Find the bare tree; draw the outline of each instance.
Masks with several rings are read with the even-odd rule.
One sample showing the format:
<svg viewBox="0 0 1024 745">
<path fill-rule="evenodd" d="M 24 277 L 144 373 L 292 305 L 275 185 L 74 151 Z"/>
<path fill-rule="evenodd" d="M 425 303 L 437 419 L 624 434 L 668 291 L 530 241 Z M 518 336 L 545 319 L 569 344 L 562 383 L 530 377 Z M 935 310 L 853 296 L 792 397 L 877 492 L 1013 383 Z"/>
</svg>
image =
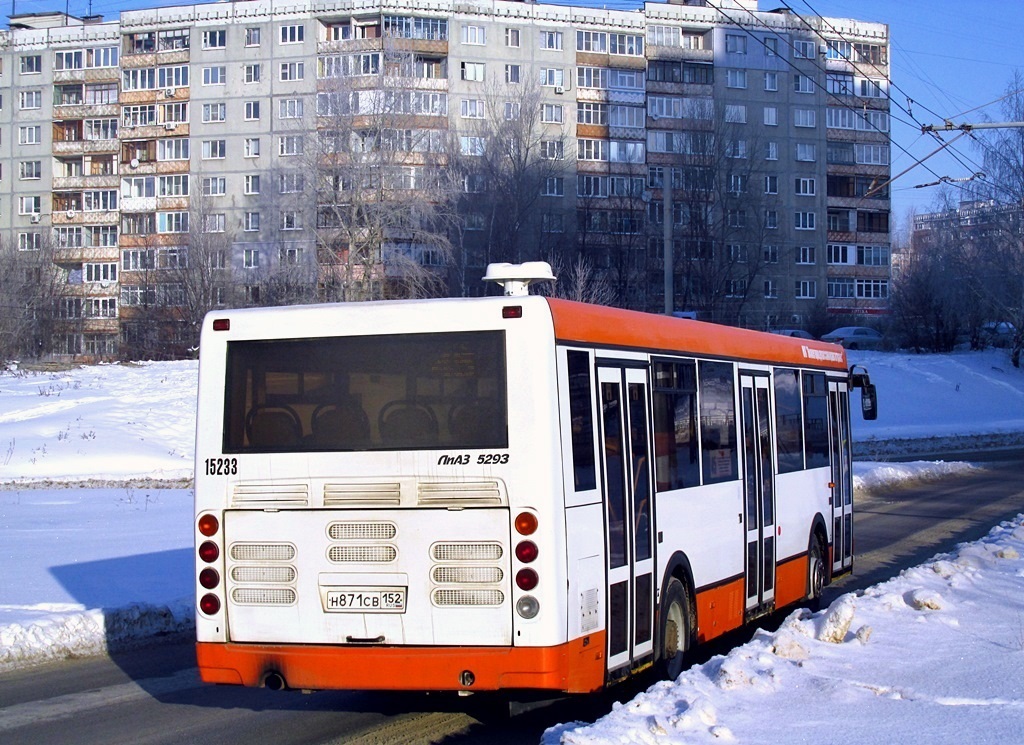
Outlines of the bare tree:
<svg viewBox="0 0 1024 745">
<path fill-rule="evenodd" d="M 460 254 L 466 265 L 481 269 L 490 262 L 539 260 L 561 246 L 560 238 L 566 230 L 564 211 L 545 209 L 545 196 L 562 196 L 570 172 L 564 121 L 569 114 L 561 104 L 545 102 L 544 90 L 533 76 L 520 77 L 518 66 L 514 71 L 506 71 L 506 80 L 493 78 L 483 83 L 479 99 L 467 98 L 460 102 L 460 128 L 452 150 L 459 153 L 457 170 L 464 190 L 460 208 L 470 229 L 462 232 L 463 245 Z"/>
<path fill-rule="evenodd" d="M 399 39 L 384 39 L 384 50 L 375 55 L 345 54 L 319 59 L 321 86 L 317 101 L 317 132 L 302 141 L 302 168 L 314 199 L 295 213 L 312 224 L 321 271 L 320 284 L 324 299 L 346 301 L 435 294 L 453 254 L 449 238 L 454 217 L 455 184 L 447 166 L 446 130 L 422 126 L 428 117 L 447 122 L 440 95 L 416 88 L 414 82 L 419 63 L 417 55 L 401 47 Z"/>
<path fill-rule="evenodd" d="M 756 155 L 764 145 L 755 130 L 748 129 L 730 107 L 715 106 L 709 101 L 693 107 L 692 120 L 684 122 L 685 129 L 667 133 L 665 150 L 670 152 L 652 186 L 660 187 L 651 204 L 657 225 L 665 218 L 660 190 L 671 184 L 676 308 L 695 310 L 711 320 L 735 324 L 745 321 L 745 312 L 755 298 L 763 296 L 758 282 L 764 277 L 766 264 L 779 258 L 772 255 L 772 231 L 779 227 L 775 191 L 765 188 L 766 171 L 756 165 L 762 161 Z"/>
<path fill-rule="evenodd" d="M 8 242 L 0 242 L 0 359 L 7 360 L 25 356 L 36 357 L 49 353 L 53 343 L 62 284 L 62 273 L 53 263 L 54 256 L 52 244 L 48 236 L 30 250 L 22 250 Z"/>
</svg>

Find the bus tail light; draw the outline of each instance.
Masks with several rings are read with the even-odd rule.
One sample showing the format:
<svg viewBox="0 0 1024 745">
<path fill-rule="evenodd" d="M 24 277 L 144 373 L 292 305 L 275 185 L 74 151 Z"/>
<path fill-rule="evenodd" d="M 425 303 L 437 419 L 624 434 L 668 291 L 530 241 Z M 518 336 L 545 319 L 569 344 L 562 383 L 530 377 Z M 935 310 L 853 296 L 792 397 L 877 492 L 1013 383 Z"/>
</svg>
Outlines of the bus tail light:
<svg viewBox="0 0 1024 745">
<path fill-rule="evenodd" d="M 220 578 L 219 573 L 214 569 L 209 567 L 202 570 L 199 575 L 199 584 L 206 589 L 211 590 L 217 587 L 220 582 Z"/>
<path fill-rule="evenodd" d="M 537 530 L 537 516 L 530 512 L 522 512 L 515 517 L 515 529 L 520 535 L 527 536 L 532 534 Z"/>
<path fill-rule="evenodd" d="M 531 619 L 537 616 L 539 612 L 539 602 L 533 596 L 525 595 L 517 601 L 516 606 L 517 613 L 524 619 Z"/>
<path fill-rule="evenodd" d="M 536 544 L 531 541 L 522 541 L 515 547 L 515 554 L 517 559 L 524 563 L 531 563 L 538 557 L 539 550 Z"/>
<path fill-rule="evenodd" d="M 206 615 L 211 616 L 216 614 L 219 612 L 221 605 L 219 598 L 215 595 L 211 593 L 205 595 L 200 599 L 199 606 L 200 610 Z"/>
<path fill-rule="evenodd" d="M 215 561 L 219 558 L 220 551 L 218 545 L 212 541 L 206 541 L 199 546 L 198 553 L 200 559 L 207 563 L 211 563 Z"/>
<path fill-rule="evenodd" d="M 519 589 L 525 591 L 533 590 L 538 585 L 538 575 L 533 569 L 529 568 L 520 569 L 516 576 L 516 584 Z"/>
<path fill-rule="evenodd" d="M 204 536 L 211 537 L 217 533 L 219 529 L 219 522 L 216 516 L 212 514 L 203 514 L 198 521 L 198 531 Z"/>
<path fill-rule="evenodd" d="M 214 331 L 226 331 L 230 330 L 230 319 L 228 318 L 213 319 L 212 327 Z"/>
</svg>

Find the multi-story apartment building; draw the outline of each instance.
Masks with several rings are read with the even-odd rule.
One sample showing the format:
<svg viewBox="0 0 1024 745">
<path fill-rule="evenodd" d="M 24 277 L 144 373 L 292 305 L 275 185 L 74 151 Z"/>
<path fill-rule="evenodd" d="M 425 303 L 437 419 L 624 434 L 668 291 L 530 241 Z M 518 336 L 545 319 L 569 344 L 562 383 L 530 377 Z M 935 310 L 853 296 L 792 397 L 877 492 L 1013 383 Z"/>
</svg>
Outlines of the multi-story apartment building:
<svg viewBox="0 0 1024 745">
<path fill-rule="evenodd" d="M 301 0 L 288 4 L 254 0 L 127 11 L 111 22 L 56 13 L 14 16 L 0 43 L 0 244 L 25 255 L 49 247 L 62 281 L 53 324 L 57 353 L 101 356 L 193 343 L 197 318 L 210 306 L 289 302 L 305 286 L 328 298 L 361 297 L 352 287 L 380 287 L 395 278 L 389 255 L 443 274 L 452 292 L 468 292 L 488 261 L 584 257 L 612 289 L 616 303 L 649 309 L 696 310 L 709 318 L 761 328 L 818 322 L 827 315 L 872 314 L 886 310 L 889 275 L 888 29 L 884 24 L 757 11 L 756 0 L 651 2 L 634 12 L 495 0 L 485 3 L 448 0 Z M 429 218 L 446 226 L 444 240 L 432 240 L 409 219 L 446 199 L 455 213 Z M 665 304 L 662 264 L 672 257 L 672 301 Z M 424 194 L 421 204 L 396 204 L 393 194 Z"/>
</svg>

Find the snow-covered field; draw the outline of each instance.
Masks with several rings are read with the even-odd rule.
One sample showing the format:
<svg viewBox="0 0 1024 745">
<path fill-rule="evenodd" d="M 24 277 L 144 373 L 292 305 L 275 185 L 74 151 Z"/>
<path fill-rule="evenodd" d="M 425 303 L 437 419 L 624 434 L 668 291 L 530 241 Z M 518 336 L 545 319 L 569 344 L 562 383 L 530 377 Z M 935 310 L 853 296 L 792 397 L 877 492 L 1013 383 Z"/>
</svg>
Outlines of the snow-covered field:
<svg viewBox="0 0 1024 745">
<path fill-rule="evenodd" d="M 192 472 L 196 362 L 166 362 L 92 367 L 55 372 L 12 371 L 0 373 L 0 589 L 0 670 L 76 654 L 102 652 L 105 646 L 162 631 L 189 629 L 192 613 L 192 505 L 188 485 Z M 735 739 L 746 742 L 796 741 L 891 742 L 896 718 L 901 732 L 930 732 L 929 741 L 953 741 L 954 727 L 991 733 L 990 741 L 1019 739 L 1024 717 L 1024 685 L 1016 671 L 1024 661 L 1024 531 L 1019 522 L 996 528 L 988 538 L 855 597 L 845 595 L 823 616 L 795 613 L 776 634 L 759 634 L 752 642 L 683 675 L 677 682 L 660 684 L 592 726 L 563 725 L 545 735 L 545 743 L 694 742 Z M 880 416 L 875 423 L 853 417 L 856 448 L 877 458 L 855 464 L 855 486 L 861 493 L 896 481 L 921 480 L 972 467 L 964 463 L 882 463 L 877 453 L 928 451 L 982 441 L 991 446 L 1024 444 L 1024 376 L 998 352 L 929 356 L 860 352 L 850 357 L 868 368 L 878 388 Z"/>
</svg>

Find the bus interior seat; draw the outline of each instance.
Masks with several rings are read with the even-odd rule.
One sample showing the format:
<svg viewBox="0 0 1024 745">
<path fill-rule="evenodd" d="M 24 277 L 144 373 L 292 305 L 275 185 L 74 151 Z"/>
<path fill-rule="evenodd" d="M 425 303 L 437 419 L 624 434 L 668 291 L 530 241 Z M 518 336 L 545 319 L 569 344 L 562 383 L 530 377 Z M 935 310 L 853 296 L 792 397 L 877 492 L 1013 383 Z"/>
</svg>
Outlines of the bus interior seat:
<svg viewBox="0 0 1024 745">
<path fill-rule="evenodd" d="M 450 409 L 448 419 L 448 427 L 453 443 L 471 445 L 489 439 L 488 436 L 498 424 L 497 419 L 499 414 L 494 402 L 480 399 L 456 404 Z"/>
<path fill-rule="evenodd" d="M 302 425 L 296 412 L 290 407 L 282 405 L 258 406 L 250 410 L 246 418 L 246 433 L 251 446 L 257 448 L 283 448 L 298 444 L 302 435 Z"/>
<path fill-rule="evenodd" d="M 368 417 L 362 406 L 354 400 L 348 399 L 335 403 L 328 403 L 317 406 L 312 415 L 311 424 L 312 440 L 315 445 L 337 446 L 349 448 L 362 446 L 369 442 L 370 428 Z"/>
<path fill-rule="evenodd" d="M 382 440 L 388 444 L 409 446 L 436 442 L 438 431 L 438 422 L 433 410 L 423 403 L 405 400 L 397 400 L 386 404 L 380 412 L 378 424 Z"/>
</svg>

